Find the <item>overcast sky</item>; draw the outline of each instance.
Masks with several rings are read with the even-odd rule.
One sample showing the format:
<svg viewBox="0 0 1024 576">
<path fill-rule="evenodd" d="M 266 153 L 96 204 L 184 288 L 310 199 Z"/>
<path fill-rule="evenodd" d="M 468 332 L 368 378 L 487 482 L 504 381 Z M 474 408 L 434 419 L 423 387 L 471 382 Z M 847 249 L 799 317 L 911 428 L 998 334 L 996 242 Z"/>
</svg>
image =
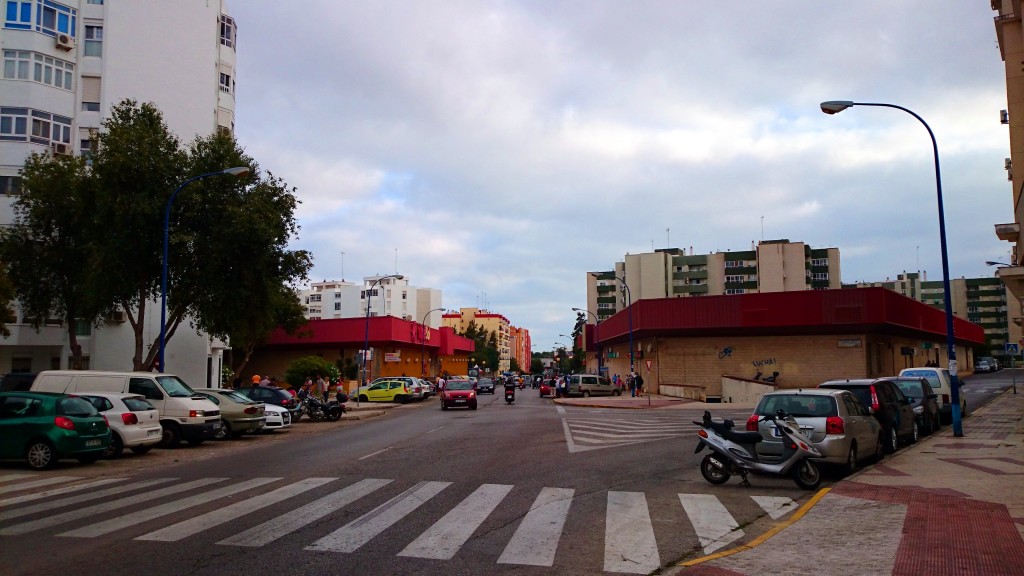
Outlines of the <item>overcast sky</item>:
<svg viewBox="0 0 1024 576">
<path fill-rule="evenodd" d="M 445 308 L 483 306 L 530 330 L 536 350 L 548 350 L 573 328 L 573 308 L 586 306 L 586 271 L 610 270 L 626 254 L 673 246 L 703 252 L 749 250 L 754 241 L 783 238 L 841 250 L 842 282 L 879 281 L 915 269 L 942 278 L 932 146 L 923 125 L 899 110 L 857 107 L 831 117 L 819 112 L 821 100 L 899 103 L 927 120 L 939 144 L 951 277 L 992 275 L 985 260 L 1007 260 L 1010 244 L 996 239 L 993 224 L 1012 221 L 1011 188 L 1002 165 L 1010 146 L 998 112 L 1006 106 L 1005 83 L 989 2 L 982 0 L 839 0 L 725 3 L 705 1 L 380 1 L 307 0 L 299 2 L 232 0 L 228 8 L 239 26 L 236 131 L 240 142 L 261 165 L 297 188 L 301 232 L 293 247 L 311 250 L 316 260 L 310 280 L 357 280 L 373 274 L 404 273 L 412 285 L 442 289 Z"/>
</svg>

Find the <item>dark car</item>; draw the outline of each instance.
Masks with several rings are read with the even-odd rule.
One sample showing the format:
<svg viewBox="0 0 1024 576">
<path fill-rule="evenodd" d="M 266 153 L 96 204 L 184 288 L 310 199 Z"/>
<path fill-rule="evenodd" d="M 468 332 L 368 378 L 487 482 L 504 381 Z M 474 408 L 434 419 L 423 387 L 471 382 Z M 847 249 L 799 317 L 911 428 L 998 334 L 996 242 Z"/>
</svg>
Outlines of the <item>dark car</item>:
<svg viewBox="0 0 1024 576">
<path fill-rule="evenodd" d="M 0 380 L 0 391 L 29 391 L 37 375 L 36 373 L 9 373 L 2 376 Z"/>
<path fill-rule="evenodd" d="M 938 396 L 932 389 L 927 379 L 911 377 L 902 377 L 892 379 L 910 401 L 915 415 L 919 433 L 925 435 L 938 431 L 940 427 L 940 409 L 937 400 Z"/>
<path fill-rule="evenodd" d="M 0 459 L 25 459 L 30 468 L 41 470 L 51 468 L 62 458 L 75 458 L 84 463 L 93 463 L 104 455 L 111 440 L 111 434 L 106 418 L 100 414 L 92 404 L 80 397 L 56 393 L 32 392 L 0 392 Z"/>
<path fill-rule="evenodd" d="M 914 412 L 910 402 L 895 382 L 893 378 L 842 380 L 834 380 L 820 384 L 818 388 L 828 388 L 850 390 L 870 410 L 883 429 L 883 445 L 886 452 L 892 454 L 898 449 L 900 440 L 910 443 L 916 442 L 920 436 Z"/>
<path fill-rule="evenodd" d="M 297 422 L 301 414 L 301 410 L 298 400 L 288 392 L 278 388 L 266 386 L 252 386 L 238 388 L 235 391 L 246 396 L 252 400 L 282 407 L 288 410 L 293 422 Z"/>
<path fill-rule="evenodd" d="M 495 393 L 495 384 L 493 380 L 489 378 L 480 378 L 477 382 L 477 393 L 480 394 L 486 393 L 493 394 Z"/>
</svg>

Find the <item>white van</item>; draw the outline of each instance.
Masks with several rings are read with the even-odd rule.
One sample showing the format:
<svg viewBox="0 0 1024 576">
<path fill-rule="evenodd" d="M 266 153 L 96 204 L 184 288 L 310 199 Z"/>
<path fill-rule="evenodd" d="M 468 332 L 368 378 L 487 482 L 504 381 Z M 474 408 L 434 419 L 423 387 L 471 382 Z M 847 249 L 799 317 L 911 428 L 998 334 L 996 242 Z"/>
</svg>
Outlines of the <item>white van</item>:
<svg viewBox="0 0 1024 576">
<path fill-rule="evenodd" d="M 169 374 L 142 372 L 120 372 L 53 370 L 40 372 L 32 383 L 31 391 L 64 393 L 109 392 L 142 394 L 159 412 L 163 435 L 160 447 L 176 447 L 183 439 L 196 446 L 207 439 L 212 439 L 221 424 L 219 408 L 205 397 L 196 393 L 179 377 Z"/>
<path fill-rule="evenodd" d="M 900 370 L 899 377 L 914 377 L 927 379 L 936 396 L 940 411 L 940 421 L 944 423 L 952 422 L 952 393 L 950 373 L 948 369 L 933 367 L 917 367 Z M 961 418 L 967 415 L 966 399 L 964 393 L 963 382 L 960 381 L 959 397 L 961 408 Z"/>
</svg>

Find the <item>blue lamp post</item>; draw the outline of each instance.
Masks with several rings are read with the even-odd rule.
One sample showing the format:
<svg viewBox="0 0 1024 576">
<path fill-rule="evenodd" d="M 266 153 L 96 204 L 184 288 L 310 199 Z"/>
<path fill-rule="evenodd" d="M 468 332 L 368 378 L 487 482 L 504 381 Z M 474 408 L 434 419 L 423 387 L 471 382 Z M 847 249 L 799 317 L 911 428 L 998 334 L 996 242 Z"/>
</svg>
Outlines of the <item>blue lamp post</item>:
<svg viewBox="0 0 1024 576">
<path fill-rule="evenodd" d="M 162 273 L 161 286 L 161 315 L 158 365 L 161 373 L 165 372 L 166 317 L 169 246 L 169 232 L 171 207 L 177 195 L 185 186 L 194 181 L 204 178 L 221 175 L 230 175 L 238 177 L 245 177 L 251 170 L 245 166 L 226 168 L 220 171 L 198 175 L 190 178 L 181 183 L 174 191 L 168 200 L 165 209 L 165 215 L 163 233 Z"/>
<path fill-rule="evenodd" d="M 933 132 L 928 124 L 916 113 L 901 106 L 884 103 L 863 103 L 848 101 L 827 101 L 820 104 L 822 112 L 831 115 L 853 106 L 867 106 L 893 108 L 908 113 L 916 119 L 926 128 L 932 143 L 937 196 L 941 256 L 943 279 L 948 367 L 950 373 L 952 393 L 952 421 L 955 437 L 963 437 L 962 416 L 960 409 L 960 387 L 956 357 L 953 316 L 947 250 L 938 148 Z"/>
<path fill-rule="evenodd" d="M 383 276 L 375 280 L 365 292 L 367 304 L 365 327 L 364 346 L 362 356 L 362 372 L 360 384 L 360 388 L 366 385 L 366 359 L 368 352 L 368 341 L 369 327 L 370 311 L 372 300 L 371 293 L 376 286 L 386 279 L 394 279 L 401 280 L 405 276 L 396 274 L 392 275 Z M 356 395 L 358 407 L 360 394 L 358 390 Z"/>
<path fill-rule="evenodd" d="M 629 352 L 630 370 L 630 375 L 635 371 L 634 362 L 633 330 L 632 323 L 631 292 L 624 278 L 616 277 L 616 278 L 623 286 L 626 290 L 627 296 L 628 324 L 629 328 L 629 344 L 630 348 Z"/>
</svg>

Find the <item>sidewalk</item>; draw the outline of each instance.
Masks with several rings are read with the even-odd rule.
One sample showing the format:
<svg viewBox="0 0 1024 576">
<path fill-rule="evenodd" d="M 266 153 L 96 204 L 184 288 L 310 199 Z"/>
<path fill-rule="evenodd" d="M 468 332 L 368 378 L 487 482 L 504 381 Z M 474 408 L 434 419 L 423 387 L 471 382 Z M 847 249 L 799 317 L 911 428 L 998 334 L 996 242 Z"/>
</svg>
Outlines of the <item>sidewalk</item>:
<svg viewBox="0 0 1024 576">
<path fill-rule="evenodd" d="M 711 576 L 735 576 L 847 574 L 917 576 L 1024 575 L 1024 393 L 1005 392 L 963 421 L 963 437 L 954 437 L 951 425 L 835 484 L 833 488 L 794 514 L 798 519 L 783 520 L 780 531 L 756 545 L 725 551 L 664 572 L 668 574 Z M 580 406 L 647 408 L 646 399 L 623 398 L 602 399 L 560 399 L 559 403 Z M 706 404 L 689 401 L 670 401 L 654 395 L 650 407 L 700 410 L 742 406 L 738 404 Z"/>
</svg>

